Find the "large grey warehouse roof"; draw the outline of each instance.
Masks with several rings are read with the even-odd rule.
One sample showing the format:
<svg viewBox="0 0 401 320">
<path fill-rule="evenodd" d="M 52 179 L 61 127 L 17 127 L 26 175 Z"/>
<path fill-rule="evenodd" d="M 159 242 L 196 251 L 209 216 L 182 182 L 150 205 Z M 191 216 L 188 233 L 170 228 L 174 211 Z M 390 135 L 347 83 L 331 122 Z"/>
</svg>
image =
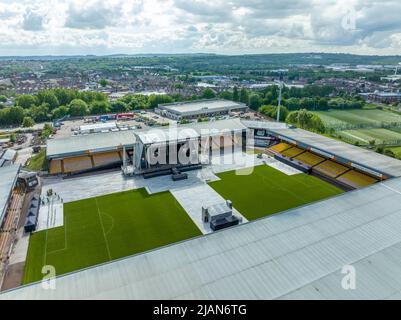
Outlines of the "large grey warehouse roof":
<svg viewBox="0 0 401 320">
<path fill-rule="evenodd" d="M 180 102 L 176 103 L 166 104 L 159 105 L 159 109 L 167 110 L 178 115 L 195 115 L 199 113 L 209 112 L 211 113 L 215 112 L 219 112 L 234 109 L 245 109 L 248 107 L 244 104 L 228 100 L 198 100 L 200 101 L 186 102 Z"/>
<path fill-rule="evenodd" d="M 135 143 L 135 137 L 132 130 L 128 130 L 126 131 L 122 131 L 103 133 L 97 133 L 85 135 L 74 136 L 57 139 L 51 139 L 47 141 L 47 158 L 53 158 L 71 156 L 84 153 L 88 151 L 95 152 L 111 150 L 123 145 L 131 145 Z"/>
<path fill-rule="evenodd" d="M 384 299 L 401 298 L 401 177 L 320 202 L 211 234 L 61 277 L 56 281 L 56 290 L 44 290 L 40 284 L 29 285 L 0 295 L 0 299 L 132 299 L 284 299 L 288 298 L 347 299 L 357 298 L 368 299 Z M 343 277 L 342 270 L 348 264 L 356 268 L 356 290 L 344 290 L 341 285 Z"/>
<path fill-rule="evenodd" d="M 263 128 L 279 136 L 314 148 L 333 155 L 340 159 L 343 159 L 375 171 L 379 171 L 393 177 L 401 177 L 401 161 L 387 156 L 340 141 L 336 140 L 311 132 L 302 129 L 285 127 L 280 127 L 280 125 L 270 122 L 243 121 L 243 123 L 249 127 L 258 129 Z"/>
<path fill-rule="evenodd" d="M 18 173 L 19 173 L 20 166 L 18 165 L 12 165 L 0 168 L 0 225 L 1 223 L 6 210 L 9 197 L 9 196 L 16 181 Z"/>
</svg>

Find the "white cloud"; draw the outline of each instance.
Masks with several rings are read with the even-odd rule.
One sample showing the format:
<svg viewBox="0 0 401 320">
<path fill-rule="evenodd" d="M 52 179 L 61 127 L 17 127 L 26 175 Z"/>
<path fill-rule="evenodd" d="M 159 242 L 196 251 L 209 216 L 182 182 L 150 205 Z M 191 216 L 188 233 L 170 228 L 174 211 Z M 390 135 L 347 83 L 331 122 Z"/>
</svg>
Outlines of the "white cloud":
<svg viewBox="0 0 401 320">
<path fill-rule="evenodd" d="M 94 53 L 98 54 L 150 52 L 205 52 L 228 53 L 257 53 L 311 51 L 369 53 L 388 54 L 401 54 L 401 3 L 397 0 L 298 0 L 160 0 L 0 0 L 0 27 L 1 55 L 17 54 L 22 55 L 35 54 L 61 54 Z M 355 29 L 344 28 L 344 18 L 350 8 L 355 24 Z"/>
</svg>

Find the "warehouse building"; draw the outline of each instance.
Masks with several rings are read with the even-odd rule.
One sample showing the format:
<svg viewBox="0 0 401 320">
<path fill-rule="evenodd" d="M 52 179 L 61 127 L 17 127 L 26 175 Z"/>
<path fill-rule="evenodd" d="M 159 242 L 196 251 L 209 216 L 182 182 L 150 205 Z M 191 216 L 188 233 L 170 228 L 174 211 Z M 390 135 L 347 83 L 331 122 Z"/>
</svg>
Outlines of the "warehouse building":
<svg viewBox="0 0 401 320">
<path fill-rule="evenodd" d="M 192 119 L 204 118 L 220 116 L 227 115 L 233 112 L 246 112 L 248 108 L 245 104 L 227 100 L 214 99 L 210 100 L 202 100 L 187 102 L 181 102 L 166 104 L 159 105 L 155 112 L 159 114 L 175 120 Z"/>
</svg>

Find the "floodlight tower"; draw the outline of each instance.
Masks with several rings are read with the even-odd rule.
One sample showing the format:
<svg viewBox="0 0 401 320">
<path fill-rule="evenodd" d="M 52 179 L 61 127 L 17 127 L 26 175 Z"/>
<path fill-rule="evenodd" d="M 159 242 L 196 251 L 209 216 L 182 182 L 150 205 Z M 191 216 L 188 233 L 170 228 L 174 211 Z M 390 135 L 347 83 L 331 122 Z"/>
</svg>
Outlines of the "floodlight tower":
<svg viewBox="0 0 401 320">
<path fill-rule="evenodd" d="M 280 113 L 282 98 L 282 91 L 283 83 L 280 79 L 280 81 L 276 80 L 275 82 L 278 84 L 279 88 L 278 106 L 277 113 L 277 122 L 280 122 Z"/>
</svg>

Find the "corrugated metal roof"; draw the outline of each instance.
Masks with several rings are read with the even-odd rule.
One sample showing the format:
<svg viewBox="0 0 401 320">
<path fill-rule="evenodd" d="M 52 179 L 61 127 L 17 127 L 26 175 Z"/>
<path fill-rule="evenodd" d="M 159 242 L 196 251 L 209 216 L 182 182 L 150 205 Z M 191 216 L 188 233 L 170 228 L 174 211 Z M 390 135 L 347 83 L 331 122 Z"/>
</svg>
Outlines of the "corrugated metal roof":
<svg viewBox="0 0 401 320">
<path fill-rule="evenodd" d="M 55 139 L 49 139 L 47 142 L 47 158 L 53 158 L 65 156 L 71 156 L 89 151 L 93 152 L 107 150 L 112 150 L 124 145 L 133 145 L 135 142 L 135 136 L 132 130 L 125 131 L 121 131 L 104 133 L 96 133 L 85 135 L 73 136 L 65 138 Z"/>
<path fill-rule="evenodd" d="M 345 159 L 353 163 L 358 164 L 375 171 L 379 171 L 393 177 L 397 177 L 401 176 L 401 161 L 375 152 L 336 140 L 311 132 L 302 129 L 278 128 L 270 127 L 269 130 L 279 135 L 302 143 L 312 147 L 331 154 L 341 159 Z"/>
<path fill-rule="evenodd" d="M 401 297 L 401 177 L 394 180 L 340 195 L 334 198 L 197 238 L 58 278 L 56 290 L 44 290 L 39 283 L 1 294 L 1 299 L 145 299 L 272 299 L 295 298 L 341 299 L 356 298 L 376 299 Z M 341 287 L 342 267 L 350 264 L 356 268 L 356 290 L 345 290 Z"/>
<path fill-rule="evenodd" d="M 188 102 L 180 102 L 168 104 L 164 104 L 157 106 L 161 109 L 180 115 L 193 115 L 208 112 L 216 112 L 234 109 L 247 108 L 245 104 L 228 100 L 215 99 L 211 100 L 204 100 Z"/>
<path fill-rule="evenodd" d="M 9 165 L 11 166 L 1 167 L 0 170 L 0 226 L 3 219 L 4 214 L 7 207 L 8 201 L 9 196 L 16 180 L 20 167 L 20 165 Z"/>
</svg>

